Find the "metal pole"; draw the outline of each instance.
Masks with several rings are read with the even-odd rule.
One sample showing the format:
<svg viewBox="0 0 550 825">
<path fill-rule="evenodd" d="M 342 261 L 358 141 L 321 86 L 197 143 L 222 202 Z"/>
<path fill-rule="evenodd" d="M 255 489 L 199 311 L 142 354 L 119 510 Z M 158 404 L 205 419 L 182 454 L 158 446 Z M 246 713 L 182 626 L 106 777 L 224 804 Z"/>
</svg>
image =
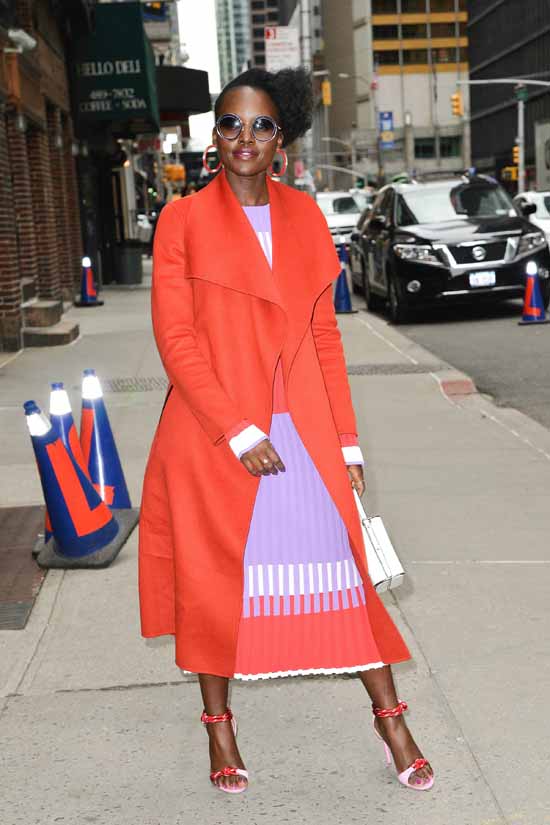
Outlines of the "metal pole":
<svg viewBox="0 0 550 825">
<path fill-rule="evenodd" d="M 523 98 L 518 98 L 518 134 L 517 141 L 519 157 L 518 172 L 518 194 L 522 194 L 525 190 L 525 104 Z"/>
</svg>

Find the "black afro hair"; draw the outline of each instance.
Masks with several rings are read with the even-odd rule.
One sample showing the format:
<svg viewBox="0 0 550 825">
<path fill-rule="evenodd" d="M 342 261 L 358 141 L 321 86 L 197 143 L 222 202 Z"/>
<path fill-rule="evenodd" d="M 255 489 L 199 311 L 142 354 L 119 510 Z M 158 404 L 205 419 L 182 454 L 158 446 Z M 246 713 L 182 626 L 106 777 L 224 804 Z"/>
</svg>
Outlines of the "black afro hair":
<svg viewBox="0 0 550 825">
<path fill-rule="evenodd" d="M 279 113 L 280 120 L 279 124 L 283 134 L 283 147 L 291 144 L 299 137 L 305 134 L 312 124 L 313 94 L 311 76 L 305 67 L 286 68 L 274 73 L 258 68 L 249 69 L 232 80 L 226 85 L 218 97 L 215 106 L 215 117 L 219 116 L 224 96 L 229 90 L 242 86 L 260 89 L 267 93 L 271 98 Z"/>
</svg>

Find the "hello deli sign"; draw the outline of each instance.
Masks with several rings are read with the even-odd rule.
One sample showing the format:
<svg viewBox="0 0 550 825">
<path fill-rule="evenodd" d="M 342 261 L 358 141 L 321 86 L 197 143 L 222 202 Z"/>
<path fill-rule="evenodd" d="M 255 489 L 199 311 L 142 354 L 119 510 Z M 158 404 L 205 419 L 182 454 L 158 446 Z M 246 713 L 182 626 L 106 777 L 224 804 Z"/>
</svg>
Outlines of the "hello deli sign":
<svg viewBox="0 0 550 825">
<path fill-rule="evenodd" d="M 153 52 L 143 27 L 140 3 L 114 3 L 110 4 L 98 4 L 96 8 L 96 23 L 94 33 L 82 39 L 76 44 L 74 68 L 74 97 L 75 119 L 79 122 L 114 120 L 143 120 L 153 127 L 158 126 L 159 117 L 156 90 L 155 67 Z"/>
</svg>

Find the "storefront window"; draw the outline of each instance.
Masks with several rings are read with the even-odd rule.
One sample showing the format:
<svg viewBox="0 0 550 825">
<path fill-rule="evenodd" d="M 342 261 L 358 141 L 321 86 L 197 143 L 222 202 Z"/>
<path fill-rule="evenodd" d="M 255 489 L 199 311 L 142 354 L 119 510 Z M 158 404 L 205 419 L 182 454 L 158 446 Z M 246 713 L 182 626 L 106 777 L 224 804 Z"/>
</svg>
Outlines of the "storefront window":
<svg viewBox="0 0 550 825">
<path fill-rule="evenodd" d="M 430 159 L 435 157 L 435 138 L 431 138 L 415 138 L 414 145 L 415 157 L 422 159 Z"/>
<path fill-rule="evenodd" d="M 447 158 L 452 157 L 459 157 L 462 152 L 462 140 L 461 136 L 442 136 L 440 139 L 440 151 L 441 157 Z"/>
</svg>

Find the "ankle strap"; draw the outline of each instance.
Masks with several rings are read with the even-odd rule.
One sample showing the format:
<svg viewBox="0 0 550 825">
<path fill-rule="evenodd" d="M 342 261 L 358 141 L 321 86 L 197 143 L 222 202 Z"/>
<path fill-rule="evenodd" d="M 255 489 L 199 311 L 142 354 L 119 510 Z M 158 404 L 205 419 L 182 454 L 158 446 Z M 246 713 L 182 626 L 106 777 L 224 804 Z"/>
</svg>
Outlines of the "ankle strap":
<svg viewBox="0 0 550 825">
<path fill-rule="evenodd" d="M 229 721 L 233 720 L 233 715 L 230 709 L 228 707 L 226 712 L 222 714 L 218 715 L 209 715 L 203 710 L 200 721 L 204 724 L 215 723 Z"/>
<path fill-rule="evenodd" d="M 396 707 L 387 709 L 377 708 L 373 703 L 372 710 L 374 715 L 381 718 L 394 717 L 400 716 L 404 711 L 408 709 L 407 703 L 401 700 Z"/>
</svg>

